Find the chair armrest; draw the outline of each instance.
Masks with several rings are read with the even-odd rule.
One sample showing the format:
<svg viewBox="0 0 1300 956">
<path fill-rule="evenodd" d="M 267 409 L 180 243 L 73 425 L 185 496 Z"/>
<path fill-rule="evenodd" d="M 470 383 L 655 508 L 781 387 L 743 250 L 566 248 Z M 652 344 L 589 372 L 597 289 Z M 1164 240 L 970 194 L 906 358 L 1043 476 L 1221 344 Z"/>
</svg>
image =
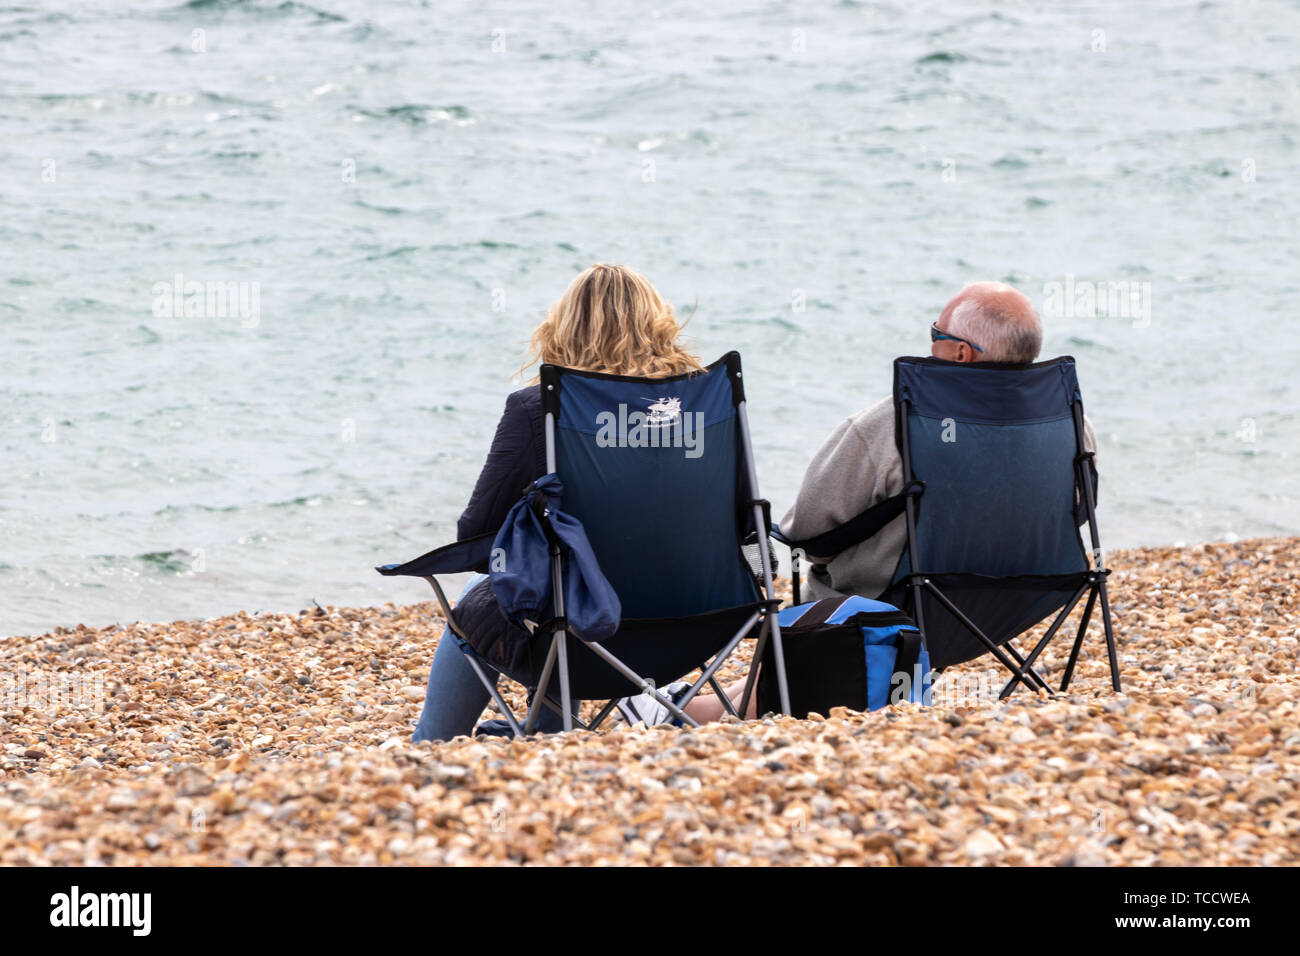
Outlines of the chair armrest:
<svg viewBox="0 0 1300 956">
<path fill-rule="evenodd" d="M 870 538 L 904 512 L 908 498 L 913 495 L 919 500 L 925 488 L 924 482 L 915 479 L 899 493 L 873 505 L 843 524 L 819 535 L 802 540 L 794 540 L 785 535 L 773 535 L 792 548 L 801 549 L 808 557 L 831 558 Z"/>
<path fill-rule="evenodd" d="M 462 540 L 436 549 L 402 564 L 389 564 L 376 567 L 379 574 L 387 576 L 405 576 L 428 577 L 433 575 L 474 571 L 486 573 L 489 569 L 492 546 L 497 534 L 493 531 Z"/>
<path fill-rule="evenodd" d="M 752 543 L 758 540 L 759 531 L 755 523 L 754 507 L 757 506 L 762 517 L 762 521 L 765 526 L 763 536 L 769 536 L 773 525 L 771 519 L 771 506 L 769 501 L 765 499 L 753 499 L 747 502 L 745 510 L 745 534 L 743 538 L 743 543 Z"/>
<path fill-rule="evenodd" d="M 1075 462 L 1078 469 L 1077 474 L 1075 501 L 1075 509 L 1076 525 L 1081 526 L 1088 521 L 1088 509 L 1082 495 L 1083 488 L 1079 485 L 1082 480 L 1090 480 L 1094 507 L 1098 499 L 1099 487 L 1099 477 L 1095 462 L 1095 452 L 1083 452 L 1075 456 Z"/>
</svg>

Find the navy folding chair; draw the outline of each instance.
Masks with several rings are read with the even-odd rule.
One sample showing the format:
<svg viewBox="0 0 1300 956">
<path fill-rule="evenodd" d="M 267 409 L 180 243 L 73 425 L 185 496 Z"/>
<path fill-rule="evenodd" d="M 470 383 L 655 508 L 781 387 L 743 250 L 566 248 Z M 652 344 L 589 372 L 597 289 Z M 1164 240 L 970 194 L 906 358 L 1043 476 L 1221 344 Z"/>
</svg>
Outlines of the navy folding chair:
<svg viewBox="0 0 1300 956">
<path fill-rule="evenodd" d="M 1027 366 L 992 363 L 954 363 L 927 357 L 896 359 L 894 367 L 895 434 L 903 464 L 904 490 L 814 540 L 788 543 L 810 555 L 831 556 L 865 540 L 901 515 L 905 515 L 907 544 L 883 599 L 912 613 L 936 670 L 989 653 L 1013 674 L 1000 696 L 1005 697 L 1020 683 L 1051 691 L 1032 666 L 1086 593 L 1088 597 L 1059 689 L 1067 689 L 1095 606 L 1100 604 L 1113 688 L 1121 688 L 1107 589 L 1107 575 L 1095 514 L 1096 469 L 1084 442 L 1083 406 L 1073 358 L 1064 357 Z M 1054 613 L 1055 620 L 1026 657 L 1011 640 Z M 1078 528 L 1087 522 L 1092 549 L 1086 550 Z M 792 572 L 797 586 L 799 574 L 797 560 Z"/>
<path fill-rule="evenodd" d="M 767 640 L 772 642 L 783 712 L 789 705 L 771 559 L 766 543 L 769 527 L 768 504 L 759 498 L 738 352 L 730 352 L 702 372 L 663 378 L 618 376 L 543 365 L 540 371 L 547 468 L 563 482 L 562 510 L 581 521 L 602 571 L 620 599 L 623 615 L 616 635 L 598 644 L 581 641 L 568 629 L 563 606 L 565 558 L 558 541 L 551 542 L 552 607 L 532 633 L 530 663 L 520 672 L 504 674 L 529 688 L 533 700 L 521 725 L 487 674 L 493 667 L 472 649 L 435 575 L 489 568 L 494 532 L 441 548 L 404 564 L 379 567 L 380 574 L 424 576 L 432 586 L 453 634 L 517 737 L 533 730 L 542 705 L 560 713 L 565 729 L 598 727 L 625 695 L 649 692 L 684 724 L 697 725 L 682 709 L 707 684 L 735 717 L 746 711 Z M 714 675 L 740 642 L 751 634 L 758 639 L 739 710 L 723 692 Z M 676 702 L 657 689 L 698 669 L 701 674 Z M 575 718 L 575 700 L 607 701 L 589 723 Z M 753 567 L 745 554 L 757 551 Z"/>
</svg>

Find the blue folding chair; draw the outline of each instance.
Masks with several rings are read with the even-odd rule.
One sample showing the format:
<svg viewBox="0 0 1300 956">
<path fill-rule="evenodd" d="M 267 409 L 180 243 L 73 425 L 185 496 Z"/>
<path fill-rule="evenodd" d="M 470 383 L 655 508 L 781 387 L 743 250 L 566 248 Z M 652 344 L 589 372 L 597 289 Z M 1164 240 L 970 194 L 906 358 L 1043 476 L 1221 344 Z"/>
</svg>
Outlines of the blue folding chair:
<svg viewBox="0 0 1300 956">
<path fill-rule="evenodd" d="M 879 598 L 907 610 L 917 623 L 934 667 L 940 669 L 990 653 L 1013 674 L 1000 696 L 1008 696 L 1020 682 L 1052 692 L 1032 666 L 1086 592 L 1088 597 L 1059 690 L 1068 688 L 1095 605 L 1100 604 L 1113 688 L 1121 689 L 1104 562 L 1095 513 L 1096 478 L 1094 455 L 1085 448 L 1083 406 L 1073 357 L 1064 357 L 1027 366 L 992 363 L 954 363 L 928 357 L 896 359 L 894 366 L 895 434 L 903 464 L 904 488 L 900 493 L 812 540 L 792 541 L 774 531 L 797 554 L 793 573 L 798 603 L 798 552 L 829 558 L 865 540 L 901 515 L 906 515 L 906 545 L 888 589 Z M 1026 657 L 1011 640 L 1056 612 L 1056 619 Z M 1078 528 L 1087 522 L 1092 549 L 1086 550 Z"/>
<path fill-rule="evenodd" d="M 707 684 L 735 717 L 746 711 L 767 642 L 771 640 L 783 712 L 790 710 L 768 537 L 770 508 L 759 496 L 738 353 L 731 351 L 702 372 L 657 379 L 620 376 L 543 365 L 540 370 L 547 467 L 563 481 L 563 511 L 581 521 L 602 571 L 621 601 L 622 619 L 614 636 L 598 643 L 580 641 L 567 625 L 564 605 L 566 562 L 563 546 L 552 537 L 550 548 L 552 605 L 533 630 L 528 665 L 511 674 L 495 667 L 473 649 L 435 575 L 489 569 L 495 532 L 441 548 L 406 563 L 379 567 L 380 574 L 422 576 L 431 583 L 453 635 L 517 737 L 533 731 L 542 705 L 562 715 L 564 729 L 599 727 L 624 695 L 649 692 L 681 722 L 698 726 L 682 709 Z M 753 634 L 758 638 L 739 710 L 723 692 L 714 675 L 740 642 Z M 528 687 L 532 700 L 523 723 L 510 710 L 487 672 L 494 670 Z M 699 668 L 700 677 L 675 701 L 657 689 Z M 588 724 L 575 717 L 575 700 L 607 701 Z"/>
</svg>

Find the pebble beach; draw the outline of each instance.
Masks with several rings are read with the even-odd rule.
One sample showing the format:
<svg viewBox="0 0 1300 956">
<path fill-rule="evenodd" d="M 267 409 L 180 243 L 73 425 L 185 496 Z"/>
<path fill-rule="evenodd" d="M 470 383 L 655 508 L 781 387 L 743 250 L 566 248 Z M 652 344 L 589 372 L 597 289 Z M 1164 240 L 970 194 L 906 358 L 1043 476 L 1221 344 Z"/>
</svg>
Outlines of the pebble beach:
<svg viewBox="0 0 1300 956">
<path fill-rule="evenodd" d="M 1112 552 L 1111 594 L 1125 691 L 1111 692 L 1100 625 L 1094 622 L 1070 690 L 1054 699 L 1019 691 L 1000 703 L 1001 676 L 988 659 L 948 670 L 937 684 L 935 706 L 716 723 L 689 730 L 618 726 L 522 740 L 459 738 L 446 744 L 409 743 L 442 622 L 433 603 L 363 608 L 312 608 L 296 614 L 233 615 L 203 621 L 68 628 L 0 641 L 0 731 L 0 865 L 542 864 L 812 865 L 1291 865 L 1300 861 L 1300 538 L 1268 538 L 1186 547 Z M 1065 635 L 1043 653 L 1040 670 L 1055 687 L 1070 648 Z M 739 676 L 748 646 L 722 676 Z"/>
</svg>

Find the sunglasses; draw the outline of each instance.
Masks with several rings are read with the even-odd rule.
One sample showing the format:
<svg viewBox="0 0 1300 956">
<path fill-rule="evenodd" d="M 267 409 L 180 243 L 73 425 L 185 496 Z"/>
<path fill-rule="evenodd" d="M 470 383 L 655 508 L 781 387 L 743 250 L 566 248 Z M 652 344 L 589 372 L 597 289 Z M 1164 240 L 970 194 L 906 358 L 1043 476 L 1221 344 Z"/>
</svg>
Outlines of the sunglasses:
<svg viewBox="0 0 1300 956">
<path fill-rule="evenodd" d="M 931 324 L 930 333 L 932 342 L 944 340 L 960 342 L 968 345 L 977 352 L 982 353 L 983 349 L 969 340 L 943 332 L 937 328 L 937 322 Z"/>
</svg>

